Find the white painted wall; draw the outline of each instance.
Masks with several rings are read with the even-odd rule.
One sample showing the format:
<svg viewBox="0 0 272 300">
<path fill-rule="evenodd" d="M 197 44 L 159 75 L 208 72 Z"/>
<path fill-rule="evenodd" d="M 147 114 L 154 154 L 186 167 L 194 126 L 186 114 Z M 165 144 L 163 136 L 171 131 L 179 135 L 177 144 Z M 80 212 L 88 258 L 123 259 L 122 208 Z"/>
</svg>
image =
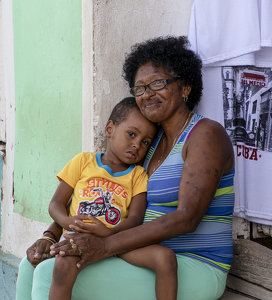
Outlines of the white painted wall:
<svg viewBox="0 0 272 300">
<path fill-rule="evenodd" d="M 12 11 L 11 1 L 6 0 L 2 0 L 2 30 L 3 46 L 2 58 L 4 62 L 3 75 L 5 73 L 4 80 L 1 85 L 4 89 L 2 93 L 3 96 L 6 100 L 6 107 L 5 112 L 7 117 L 6 130 L 8 133 L 6 143 L 6 157 L 3 172 L 3 198 L 1 210 L 2 214 L 1 216 L 2 226 L 1 244 L 4 250 L 5 248 L 5 242 L 8 238 L 7 226 L 10 225 L 10 219 L 7 218 L 13 214 L 13 201 L 12 197 L 13 191 L 13 176 L 14 154 L 15 117 L 15 110 L 14 87 L 14 72 L 13 49 Z M 12 225 L 9 231 L 11 235 L 15 235 Z"/>
<path fill-rule="evenodd" d="M 6 139 L 5 134 L 5 108 L 4 86 L 4 55 L 3 50 L 4 52 L 3 37 L 3 27 L 2 8 L 2 1 L 0 0 L 0 142 L 5 142 Z M 1 152 L 1 148 L 0 146 L 0 150 Z"/>
<path fill-rule="evenodd" d="M 116 102 L 129 95 L 126 85 L 121 76 L 122 72 L 122 64 L 125 52 L 129 51 L 131 45 L 149 38 L 164 35 L 186 35 L 188 31 L 191 6 L 194 0 L 140 0 L 136 1 L 130 0 L 125 1 L 121 0 L 82 0 L 82 42 L 83 64 L 83 141 L 82 150 L 87 151 L 100 151 L 104 144 L 104 126 L 109 114 Z M 4 169 L 4 180 L 3 184 L 4 198 L 2 205 L 2 237 L 1 244 L 4 251 L 9 252 L 19 257 L 23 257 L 27 248 L 38 238 L 47 227 L 47 224 L 38 222 L 22 217 L 18 214 L 13 212 L 13 175 L 14 153 L 15 117 L 14 72 L 12 11 L 12 0 L 2 0 L 3 17 L 4 71 L 5 76 L 4 85 L 4 95 L 6 99 L 6 117 L 7 139 L 6 143 L 7 157 Z"/>
</svg>

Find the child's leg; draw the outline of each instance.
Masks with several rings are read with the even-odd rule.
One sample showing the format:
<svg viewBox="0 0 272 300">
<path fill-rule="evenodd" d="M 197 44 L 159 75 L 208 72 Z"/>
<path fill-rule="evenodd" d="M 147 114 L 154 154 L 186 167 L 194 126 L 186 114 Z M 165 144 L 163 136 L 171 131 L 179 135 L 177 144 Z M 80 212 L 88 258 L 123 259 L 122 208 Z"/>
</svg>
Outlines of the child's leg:
<svg viewBox="0 0 272 300">
<path fill-rule="evenodd" d="M 126 261 L 131 264 L 141 267 L 152 269 L 156 274 L 156 294 L 157 300 L 176 300 L 177 294 L 177 263 L 176 256 L 172 249 L 166 247 L 159 244 L 156 244 L 141 248 L 119 255 L 118 256 Z"/>
<path fill-rule="evenodd" d="M 76 256 L 69 256 L 63 257 L 58 254 L 55 258 L 55 262 L 53 270 L 53 276 L 49 296 L 49 300 L 71 300 L 72 290 L 77 277 L 79 271 L 76 265 L 80 260 L 80 257 Z"/>
</svg>

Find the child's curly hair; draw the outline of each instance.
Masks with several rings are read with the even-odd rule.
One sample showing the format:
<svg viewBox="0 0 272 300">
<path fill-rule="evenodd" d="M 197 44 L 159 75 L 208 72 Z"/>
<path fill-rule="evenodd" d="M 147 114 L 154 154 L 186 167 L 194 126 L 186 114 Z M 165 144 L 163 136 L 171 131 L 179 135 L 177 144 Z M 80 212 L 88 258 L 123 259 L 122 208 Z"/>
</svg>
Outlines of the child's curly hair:
<svg viewBox="0 0 272 300">
<path fill-rule="evenodd" d="M 154 67 L 162 67 L 174 76 L 179 76 L 185 84 L 191 86 L 191 91 L 189 95 L 187 105 L 191 111 L 199 102 L 202 95 L 202 71 L 201 73 L 202 64 L 201 59 L 192 51 L 188 49 L 189 43 L 187 37 L 183 36 L 178 37 L 168 36 L 166 37 L 160 37 L 148 40 L 142 43 L 136 44 L 131 47 L 131 53 L 126 54 L 125 61 L 123 65 L 123 77 L 129 84 L 130 89 L 134 84 L 135 76 L 139 67 L 151 61 Z"/>
</svg>

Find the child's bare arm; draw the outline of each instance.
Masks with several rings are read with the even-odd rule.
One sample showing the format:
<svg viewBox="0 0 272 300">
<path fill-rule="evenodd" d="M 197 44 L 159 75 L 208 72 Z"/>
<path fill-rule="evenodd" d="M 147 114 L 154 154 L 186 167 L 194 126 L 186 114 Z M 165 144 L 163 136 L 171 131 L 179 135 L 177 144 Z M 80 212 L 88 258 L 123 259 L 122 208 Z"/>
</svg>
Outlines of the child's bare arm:
<svg viewBox="0 0 272 300">
<path fill-rule="evenodd" d="M 113 234 L 142 224 L 144 218 L 146 207 L 146 193 L 142 193 L 137 195 L 132 198 L 127 219 L 126 219 L 113 228 L 109 228 L 103 223 L 101 221 L 90 215 L 87 217 L 95 224 L 91 225 L 85 223 L 85 228 L 88 226 L 88 228 L 83 230 L 76 224 L 80 224 L 80 221 L 77 220 L 75 221 L 76 225 L 71 224 L 70 228 L 76 232 L 85 232 L 92 233 L 98 236 L 108 236 Z"/>
<path fill-rule="evenodd" d="M 65 182 L 61 181 L 58 186 L 54 195 L 53 196 L 49 205 L 49 213 L 53 220 L 66 230 L 70 230 L 69 225 L 75 223 L 73 222 L 77 219 L 87 219 L 86 215 L 81 216 L 69 217 L 67 213 L 67 208 L 66 206 L 70 198 L 73 193 L 74 189 Z"/>
<path fill-rule="evenodd" d="M 146 203 L 147 193 L 142 193 L 137 195 L 132 198 L 127 219 L 126 219 L 113 228 L 111 228 L 112 234 L 140 225 L 143 223 L 146 208 L 147 202 Z"/>
</svg>

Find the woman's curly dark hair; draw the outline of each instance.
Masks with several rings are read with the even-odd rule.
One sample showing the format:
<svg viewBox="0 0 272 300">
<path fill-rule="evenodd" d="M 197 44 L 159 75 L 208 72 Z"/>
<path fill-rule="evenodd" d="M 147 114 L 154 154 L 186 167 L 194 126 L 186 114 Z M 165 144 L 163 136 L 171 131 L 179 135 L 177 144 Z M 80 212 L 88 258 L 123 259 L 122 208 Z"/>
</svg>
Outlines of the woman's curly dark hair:
<svg viewBox="0 0 272 300">
<path fill-rule="evenodd" d="M 134 82 L 137 71 L 139 67 L 151 61 L 154 67 L 162 67 L 174 76 L 180 76 L 184 83 L 192 88 L 189 95 L 187 105 L 191 111 L 199 102 L 202 95 L 202 63 L 200 58 L 192 51 L 188 49 L 189 43 L 187 37 L 183 36 L 177 37 L 167 36 L 148 40 L 142 43 L 136 44 L 131 47 L 131 53 L 126 54 L 125 61 L 123 65 L 123 77 L 128 83 L 130 88 L 134 86 Z"/>
</svg>

